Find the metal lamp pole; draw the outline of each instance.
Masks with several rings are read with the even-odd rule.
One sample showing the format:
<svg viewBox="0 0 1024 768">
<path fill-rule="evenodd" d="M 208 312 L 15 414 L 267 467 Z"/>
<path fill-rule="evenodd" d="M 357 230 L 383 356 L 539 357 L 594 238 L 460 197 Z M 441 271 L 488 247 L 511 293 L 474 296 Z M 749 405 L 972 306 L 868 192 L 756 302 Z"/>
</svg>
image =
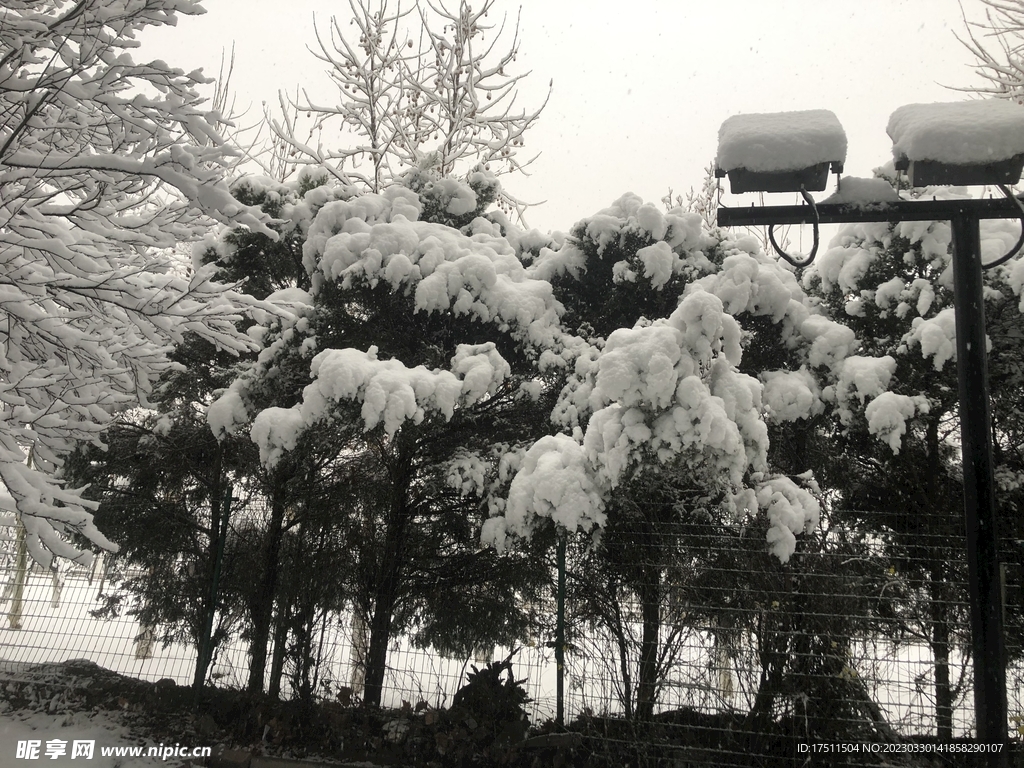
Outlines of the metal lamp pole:
<svg viewBox="0 0 1024 768">
<path fill-rule="evenodd" d="M 981 744 L 1006 744 L 1008 734 L 1002 587 L 996 528 L 996 508 L 989 398 L 979 219 L 1020 217 L 1020 210 L 1010 199 L 903 201 L 861 207 L 838 204 L 816 205 L 817 223 L 886 222 L 950 220 L 952 233 L 959 403 L 964 482 L 964 510 L 966 522 L 977 738 Z M 719 226 L 761 226 L 812 223 L 816 218 L 810 205 L 718 209 Z M 1005 754 L 997 753 L 988 756 L 990 766 L 1006 765 Z"/>
<path fill-rule="evenodd" d="M 996 507 L 988 381 L 979 220 L 967 211 L 951 218 L 953 241 L 954 297 L 957 343 L 960 416 L 967 550 L 971 606 L 977 736 L 981 743 L 1005 743 L 1007 738 L 1007 706 L 1003 628 L 1003 601 L 996 526 Z"/>
</svg>

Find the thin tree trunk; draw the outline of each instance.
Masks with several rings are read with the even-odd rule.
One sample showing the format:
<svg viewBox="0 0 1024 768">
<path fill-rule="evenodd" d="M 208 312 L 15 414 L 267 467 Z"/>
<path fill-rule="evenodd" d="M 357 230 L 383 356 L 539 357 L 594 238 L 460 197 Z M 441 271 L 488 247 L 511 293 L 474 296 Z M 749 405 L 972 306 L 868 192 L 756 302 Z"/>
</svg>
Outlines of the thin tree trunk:
<svg viewBox="0 0 1024 768">
<path fill-rule="evenodd" d="M 252 615 L 252 635 L 250 647 L 250 672 L 247 687 L 248 691 L 258 693 L 263 691 L 270 631 L 277 580 L 285 514 L 285 498 L 283 484 L 278 484 L 273 490 L 271 502 L 271 517 L 261 570 L 261 577 Z"/>
<path fill-rule="evenodd" d="M 11 605 L 8 614 L 9 629 L 18 630 L 22 628 L 22 619 L 24 607 L 24 592 L 28 577 L 29 569 L 27 550 L 26 531 L 19 517 L 17 524 L 15 571 L 11 601 Z"/>
<path fill-rule="evenodd" d="M 945 597 L 945 585 L 941 578 L 941 565 L 933 562 L 929 591 L 932 634 L 930 643 L 933 655 L 936 710 L 936 734 L 939 742 L 948 742 L 952 740 L 953 732 L 953 695 L 950 674 L 950 640 L 949 607 Z"/>
<path fill-rule="evenodd" d="M 948 742 L 952 740 L 953 693 L 950 678 L 950 628 L 948 590 L 946 583 L 945 563 L 941 552 L 934 548 L 929 548 L 931 563 L 928 588 L 930 606 L 931 632 L 930 644 L 933 655 L 936 710 L 936 734 L 939 742 Z M 941 499 L 938 484 L 941 468 L 939 453 L 938 417 L 934 417 L 928 421 L 926 434 L 930 483 L 928 488 L 929 512 L 934 515 L 940 515 L 944 506 Z"/>
<path fill-rule="evenodd" d="M 223 498 L 223 445 L 218 441 L 216 449 L 213 466 L 210 474 L 211 482 L 209 489 L 210 517 L 210 532 L 207 550 L 209 580 L 203 591 L 200 630 L 197 645 L 197 654 L 196 667 L 193 680 L 193 688 L 198 692 L 205 684 L 214 649 L 212 639 L 218 597 L 215 584 L 218 562 L 223 550 L 223 541 L 227 534 L 227 524 L 226 515 L 230 514 L 229 505 Z"/>
<path fill-rule="evenodd" d="M 652 566 L 646 569 L 645 582 L 641 596 L 642 634 L 637 692 L 636 719 L 641 722 L 650 720 L 653 716 L 659 680 L 659 666 L 658 662 L 660 642 L 661 614 L 661 570 Z"/>
<path fill-rule="evenodd" d="M 615 608 L 615 616 L 614 633 L 618 647 L 620 667 L 622 677 L 623 689 L 622 693 L 626 719 L 632 720 L 634 714 L 632 684 L 627 642 L 622 617 L 621 607 L 617 585 L 613 584 L 608 591 Z"/>
<path fill-rule="evenodd" d="M 63 583 L 60 578 L 59 570 L 56 559 L 51 565 L 50 569 L 51 577 L 51 609 L 58 609 L 60 606 L 60 601 L 63 588 Z"/>
<path fill-rule="evenodd" d="M 274 633 L 274 643 L 268 692 L 269 697 L 276 699 L 280 698 L 281 678 L 282 680 L 288 632 L 287 607 L 279 604 L 276 616 L 276 623 Z"/>
<path fill-rule="evenodd" d="M 373 606 L 369 628 L 370 634 L 366 657 L 363 702 L 372 706 L 380 706 L 385 675 L 388 650 L 393 630 L 393 620 L 400 593 L 404 562 L 407 556 L 406 548 L 411 520 L 411 511 L 408 505 L 408 494 L 412 473 L 408 458 L 400 448 L 394 456 L 391 471 L 391 488 L 386 529 L 383 548 L 376 563 L 376 579 L 372 586 Z"/>
<path fill-rule="evenodd" d="M 362 611 L 358 606 L 353 606 L 351 629 L 351 653 L 349 686 L 352 690 L 353 695 L 362 698 L 364 691 L 366 661 L 368 648 L 368 626 Z"/>
<path fill-rule="evenodd" d="M 753 705 L 746 718 L 747 729 L 754 731 L 762 731 L 772 720 L 775 701 L 781 692 L 785 669 L 790 653 L 789 635 L 776 617 L 770 614 L 762 614 L 758 620 L 758 654 L 761 667 L 760 681 Z"/>
<path fill-rule="evenodd" d="M 386 667 L 388 648 L 390 642 L 395 601 L 393 592 L 385 588 L 377 591 L 373 615 L 370 624 L 370 638 L 366 656 L 366 665 L 363 700 L 365 704 L 372 706 L 380 706 Z"/>
</svg>

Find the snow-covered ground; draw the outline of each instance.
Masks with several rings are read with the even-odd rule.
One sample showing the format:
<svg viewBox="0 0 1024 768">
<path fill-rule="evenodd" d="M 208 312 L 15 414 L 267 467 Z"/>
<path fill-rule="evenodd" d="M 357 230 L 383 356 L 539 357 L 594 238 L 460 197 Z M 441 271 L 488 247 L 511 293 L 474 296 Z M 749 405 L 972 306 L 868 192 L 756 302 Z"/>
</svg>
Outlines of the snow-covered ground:
<svg viewBox="0 0 1024 768">
<path fill-rule="evenodd" d="M 81 712 L 70 714 L 58 714 L 15 712 L 0 713 L 0 768 L 12 768 L 37 764 L 56 767 L 65 766 L 88 766 L 92 768 L 147 768 L 158 765 L 164 768 L 172 768 L 183 765 L 183 761 L 169 752 L 167 758 L 147 755 L 150 748 L 176 750 L 209 747 L 213 745 L 186 745 L 162 744 L 145 740 L 118 723 L 110 713 Z M 129 749 L 141 749 L 141 754 L 129 754 Z"/>
<path fill-rule="evenodd" d="M 125 615 L 111 620 L 92 618 L 88 612 L 102 607 L 96 596 L 101 586 L 98 580 L 89 581 L 83 572 L 74 570 L 63 573 L 56 601 L 53 582 L 49 574 L 30 571 L 24 593 L 20 629 L 11 628 L 10 615 L 13 605 L 11 597 L 5 592 L 0 606 L 0 671 L 10 671 L 12 664 L 44 664 L 79 658 L 88 659 L 103 667 L 128 676 L 154 681 L 168 677 L 179 683 L 190 682 L 195 654 L 177 645 L 162 650 L 158 642 L 152 645 L 152 656 L 140 658 L 136 652 L 136 638 L 141 632 L 140 624 Z"/>
<path fill-rule="evenodd" d="M 70 571 L 63 575 L 59 599 L 55 607 L 53 582 L 48 574 L 30 573 L 25 590 L 20 630 L 9 628 L 10 599 L 0 601 L 0 673 L 16 671 L 31 665 L 60 662 L 72 659 L 86 659 L 120 674 L 150 681 L 170 678 L 180 685 L 190 685 L 194 673 L 195 651 L 181 644 L 162 645 L 159 641 L 140 642 L 142 627 L 128 615 L 110 620 L 94 618 L 88 613 L 101 605 L 96 599 L 100 584 L 95 579 L 90 583 L 83 572 Z M 389 657 L 389 677 L 386 682 L 384 706 L 400 707 L 403 700 L 424 700 L 436 707 L 448 704 L 456 691 L 465 683 L 471 662 L 481 666 L 487 658 L 471 661 L 448 659 L 434 652 L 414 647 L 405 637 L 393 644 Z M 555 668 L 552 650 L 544 647 L 544 639 L 539 638 L 518 652 L 513 664 L 517 679 L 529 678 L 528 691 L 533 700 L 531 718 L 540 721 L 555 715 Z M 337 616 L 324 628 L 323 643 L 325 659 L 320 668 L 321 681 L 326 684 L 320 692 L 330 695 L 337 687 L 352 683 L 351 628 L 348 616 Z M 245 687 L 248 666 L 247 645 L 237 641 L 217 650 L 211 672 L 218 686 Z M 496 659 L 508 654 L 509 649 L 497 648 L 492 655 Z"/>
</svg>

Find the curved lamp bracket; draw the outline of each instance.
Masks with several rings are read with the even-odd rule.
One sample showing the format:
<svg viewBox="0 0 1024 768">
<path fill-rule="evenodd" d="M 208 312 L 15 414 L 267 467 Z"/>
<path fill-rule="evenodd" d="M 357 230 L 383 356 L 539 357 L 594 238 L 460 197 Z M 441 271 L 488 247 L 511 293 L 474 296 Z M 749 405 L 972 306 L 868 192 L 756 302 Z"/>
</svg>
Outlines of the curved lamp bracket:
<svg viewBox="0 0 1024 768">
<path fill-rule="evenodd" d="M 819 244 L 819 215 L 814 201 L 810 194 L 805 189 L 801 188 L 800 193 L 806 202 L 811 208 L 813 216 L 812 226 L 813 230 L 813 243 L 811 251 L 807 258 L 801 261 L 795 259 L 782 250 L 774 238 L 774 224 L 769 226 L 768 235 L 771 245 L 779 256 L 794 267 L 801 268 L 809 265 L 814 261 Z M 1022 208 L 1022 218 L 1024 218 L 1024 208 Z M 1022 244 L 1024 241 L 1024 234 L 1022 234 Z M 1017 243 L 1019 248 L 1021 243 Z"/>
<path fill-rule="evenodd" d="M 1002 257 L 992 262 L 981 265 L 983 269 L 989 269 L 1001 265 L 1017 254 L 1024 245 L 1024 206 L 1018 198 L 1004 185 L 1000 184 L 998 187 L 1006 197 L 1013 201 L 1019 212 L 1022 226 L 1022 230 L 1021 235 L 1014 247 L 1006 254 Z"/>
</svg>

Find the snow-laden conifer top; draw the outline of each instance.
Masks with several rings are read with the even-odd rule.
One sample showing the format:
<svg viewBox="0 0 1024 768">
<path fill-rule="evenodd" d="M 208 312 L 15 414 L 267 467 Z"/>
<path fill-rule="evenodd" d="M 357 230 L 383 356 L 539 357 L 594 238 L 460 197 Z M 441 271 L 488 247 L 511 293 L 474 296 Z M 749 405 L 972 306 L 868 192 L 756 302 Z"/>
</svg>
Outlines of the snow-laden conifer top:
<svg viewBox="0 0 1024 768">
<path fill-rule="evenodd" d="M 893 155 L 897 158 L 905 157 L 912 161 L 928 160 L 955 165 L 996 162 L 1024 153 L 1024 108 L 1014 103 L 998 99 L 974 101 L 904 105 L 890 115 L 887 132 L 893 141 Z"/>
<path fill-rule="evenodd" d="M 720 128 L 717 167 L 729 171 L 741 168 L 757 172 L 768 172 L 798 170 L 826 162 L 845 162 L 847 147 L 847 140 L 844 130 L 834 114 L 827 110 L 802 111 L 735 115 L 725 120 Z"/>
</svg>

